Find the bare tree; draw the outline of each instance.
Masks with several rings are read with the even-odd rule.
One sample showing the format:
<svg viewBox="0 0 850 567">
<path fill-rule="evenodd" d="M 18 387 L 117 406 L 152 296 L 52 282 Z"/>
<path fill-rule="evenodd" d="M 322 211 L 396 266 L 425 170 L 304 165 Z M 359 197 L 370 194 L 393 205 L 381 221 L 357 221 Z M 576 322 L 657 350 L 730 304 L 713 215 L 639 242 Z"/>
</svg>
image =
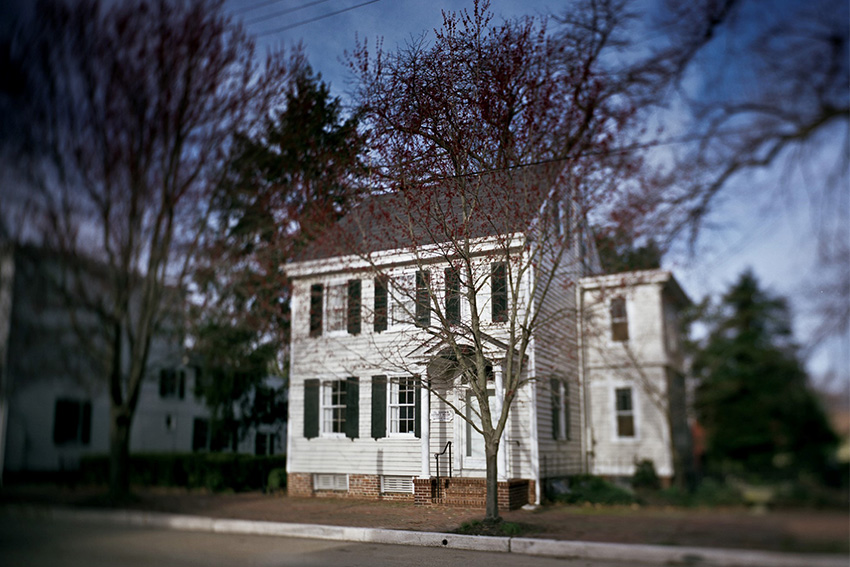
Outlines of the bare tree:
<svg viewBox="0 0 850 567">
<path fill-rule="evenodd" d="M 650 30 L 658 49 L 637 67 L 642 75 L 651 78 L 653 103 L 675 104 L 684 140 L 673 146 L 671 173 L 665 181 L 669 191 L 655 193 L 652 220 L 660 225 L 669 238 L 686 231 L 694 242 L 718 201 L 718 195 L 752 187 L 756 175 L 769 172 L 770 195 L 773 201 L 790 203 L 793 208 L 805 200 L 813 211 L 812 226 L 820 245 L 819 258 L 821 269 L 816 284 L 820 303 L 815 309 L 823 320 L 814 334 L 815 342 L 831 334 L 846 333 L 850 324 L 850 305 L 846 300 L 850 285 L 850 234 L 846 220 L 850 214 L 847 186 L 850 169 L 850 27 L 847 3 L 840 0 L 821 0 L 814 2 L 784 2 L 765 12 L 763 4 L 746 0 L 706 0 L 686 3 L 666 1 L 661 4 L 660 16 Z"/>
<path fill-rule="evenodd" d="M 59 251 L 65 260 L 62 282 L 78 340 L 108 386 L 110 402 L 110 492 L 117 498 L 129 491 L 129 433 L 153 343 L 159 332 L 179 332 L 183 287 L 208 207 L 210 192 L 221 174 L 232 134 L 260 116 L 279 98 L 290 68 L 280 53 L 270 55 L 264 68 L 257 65 L 252 41 L 221 12 L 221 2 L 144 0 L 107 5 L 93 0 L 73 3 L 42 1 L 37 8 L 37 20 L 20 30 L 9 51 L 24 79 L 4 95 L 18 96 L 16 105 L 3 105 L 25 115 L 32 134 L 21 152 L 23 169 L 30 171 L 42 243 Z"/>
<path fill-rule="evenodd" d="M 530 344 L 574 320 L 574 282 L 582 272 L 587 231 L 581 221 L 591 207 L 609 199 L 607 177 L 626 162 L 612 157 L 613 140 L 633 114 L 630 106 L 619 104 L 616 87 L 603 72 L 599 59 L 618 17 L 594 1 L 583 3 L 559 35 L 548 34 L 546 19 L 523 18 L 493 24 L 487 2 L 476 2 L 472 12 L 448 13 L 432 44 L 422 38 L 395 52 L 370 53 L 365 41 L 348 58 L 359 84 L 355 97 L 371 134 L 374 180 L 387 186 L 387 193 L 370 198 L 312 247 L 303 259 L 341 255 L 351 269 L 367 269 L 391 303 L 371 315 L 378 324 L 405 328 L 380 340 L 387 362 L 419 376 L 417 384 L 452 409 L 483 437 L 486 456 L 486 518 L 498 519 L 497 475 L 499 448 L 511 408 L 524 386 L 536 378 L 528 370 Z M 432 357 L 427 376 L 408 362 L 427 353 Z M 402 268 L 388 251 L 404 255 Z M 465 402 L 456 395 L 462 389 L 470 394 Z"/>
</svg>

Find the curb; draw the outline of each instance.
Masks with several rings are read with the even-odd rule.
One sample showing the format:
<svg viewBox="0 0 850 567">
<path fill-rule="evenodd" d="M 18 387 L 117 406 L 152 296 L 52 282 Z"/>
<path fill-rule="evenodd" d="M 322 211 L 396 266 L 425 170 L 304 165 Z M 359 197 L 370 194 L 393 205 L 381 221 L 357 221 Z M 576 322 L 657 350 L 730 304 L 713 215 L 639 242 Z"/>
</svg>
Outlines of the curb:
<svg viewBox="0 0 850 567">
<path fill-rule="evenodd" d="M 743 550 L 588 542 L 511 537 L 471 536 L 433 532 L 421 532 L 374 528 L 368 528 L 228 519 L 125 510 L 102 510 L 5 506 L 0 511 L 5 514 L 17 514 L 28 517 L 92 522 L 123 523 L 128 525 L 203 532 L 288 537 L 354 542 L 433 547 L 443 547 L 451 549 L 511 553 L 525 555 L 563 558 L 692 565 L 721 567 L 846 567 L 848 558 L 841 555 L 815 555 Z"/>
</svg>

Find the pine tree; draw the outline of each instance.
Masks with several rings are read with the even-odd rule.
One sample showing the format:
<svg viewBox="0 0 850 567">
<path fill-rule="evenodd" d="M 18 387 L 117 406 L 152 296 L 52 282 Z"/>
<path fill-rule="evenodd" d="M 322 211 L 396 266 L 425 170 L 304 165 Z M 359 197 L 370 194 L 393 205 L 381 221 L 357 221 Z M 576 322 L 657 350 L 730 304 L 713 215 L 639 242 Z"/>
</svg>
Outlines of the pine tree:
<svg viewBox="0 0 850 567">
<path fill-rule="evenodd" d="M 743 273 L 706 320 L 710 332 L 702 348 L 695 357 L 693 369 L 701 381 L 697 390 L 696 407 L 699 419 L 707 433 L 707 465 L 710 472 L 742 474 L 762 479 L 793 479 L 803 472 L 822 474 L 837 439 L 808 383 L 806 374 L 792 339 L 790 315 L 786 301 L 762 290 L 753 274 L 748 271 Z"/>
</svg>

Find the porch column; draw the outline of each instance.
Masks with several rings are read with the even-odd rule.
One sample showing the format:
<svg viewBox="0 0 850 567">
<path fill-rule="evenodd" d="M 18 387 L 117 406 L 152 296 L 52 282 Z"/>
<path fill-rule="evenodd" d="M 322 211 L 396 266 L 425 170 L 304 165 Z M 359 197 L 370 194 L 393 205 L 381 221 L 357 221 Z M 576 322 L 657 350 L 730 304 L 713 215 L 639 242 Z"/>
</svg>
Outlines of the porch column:
<svg viewBox="0 0 850 567">
<path fill-rule="evenodd" d="M 430 478 L 430 405 L 431 391 L 423 386 L 421 393 L 421 415 L 417 417 L 420 419 L 421 441 L 421 478 Z"/>
<path fill-rule="evenodd" d="M 494 401 L 495 418 L 497 422 L 502 413 L 504 398 L 503 372 L 501 364 L 495 364 L 493 368 L 495 376 L 495 383 L 496 393 Z M 501 436 L 500 441 L 498 459 L 498 480 L 503 481 L 507 480 L 508 468 L 507 453 L 509 449 L 506 442 L 507 436 L 506 431 Z M 507 423 L 505 428 L 507 431 Z"/>
</svg>

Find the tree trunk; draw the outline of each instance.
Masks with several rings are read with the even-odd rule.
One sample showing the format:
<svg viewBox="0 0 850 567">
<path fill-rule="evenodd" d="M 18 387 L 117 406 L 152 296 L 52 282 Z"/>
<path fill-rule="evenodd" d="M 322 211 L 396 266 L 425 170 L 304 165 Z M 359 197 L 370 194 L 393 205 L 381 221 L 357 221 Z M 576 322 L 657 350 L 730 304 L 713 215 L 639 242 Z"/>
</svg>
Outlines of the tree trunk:
<svg viewBox="0 0 850 567">
<path fill-rule="evenodd" d="M 500 520 L 498 504 L 498 460 L 499 442 L 485 442 L 486 468 L 486 498 L 485 521 L 489 521 L 494 522 Z"/>
<path fill-rule="evenodd" d="M 109 471 L 109 492 L 112 499 L 118 501 L 126 499 L 130 494 L 129 461 L 129 442 L 131 418 L 125 407 L 112 407 L 110 413 L 110 448 Z"/>
</svg>

